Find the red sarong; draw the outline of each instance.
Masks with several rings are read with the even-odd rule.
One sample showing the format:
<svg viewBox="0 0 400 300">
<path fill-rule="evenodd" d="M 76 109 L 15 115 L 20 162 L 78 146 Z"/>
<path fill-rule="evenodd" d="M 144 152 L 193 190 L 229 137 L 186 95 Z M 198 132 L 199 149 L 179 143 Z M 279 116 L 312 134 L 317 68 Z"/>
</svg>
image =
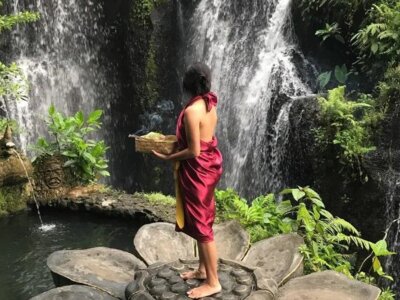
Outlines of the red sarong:
<svg viewBox="0 0 400 300">
<path fill-rule="evenodd" d="M 212 140 L 207 142 L 200 139 L 201 152 L 199 156 L 192 158 L 180 161 L 178 172 L 178 177 L 179 187 L 183 204 L 184 218 L 184 224 L 183 229 L 176 223 L 176 231 L 181 231 L 202 243 L 211 242 L 214 238 L 212 226 L 215 218 L 215 204 L 214 191 L 216 186 L 220 179 L 222 172 L 222 157 L 221 153 L 217 147 L 218 141 L 214 135 Z M 204 95 L 194 97 L 189 101 L 180 114 L 177 121 L 176 135 L 178 140 L 178 145 L 179 151 L 188 147 L 186 136 L 184 121 L 184 113 L 186 108 L 201 98 L 205 100 L 208 112 L 212 107 L 217 105 L 217 96 L 211 92 Z"/>
</svg>

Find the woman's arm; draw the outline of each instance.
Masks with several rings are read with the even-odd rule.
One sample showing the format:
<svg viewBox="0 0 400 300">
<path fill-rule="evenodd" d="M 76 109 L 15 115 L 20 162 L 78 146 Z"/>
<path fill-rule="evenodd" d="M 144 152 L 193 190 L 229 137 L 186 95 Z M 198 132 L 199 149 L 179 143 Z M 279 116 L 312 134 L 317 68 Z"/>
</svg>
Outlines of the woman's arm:
<svg viewBox="0 0 400 300">
<path fill-rule="evenodd" d="M 200 153 L 200 128 L 201 106 L 197 104 L 197 103 L 205 105 L 202 101 L 198 101 L 198 102 L 188 107 L 185 111 L 184 116 L 184 121 L 186 136 L 188 143 L 188 147 L 178 152 L 168 155 L 162 154 L 157 152 L 153 150 L 152 153 L 161 159 L 166 160 L 183 160 L 192 158 L 197 157 Z"/>
</svg>

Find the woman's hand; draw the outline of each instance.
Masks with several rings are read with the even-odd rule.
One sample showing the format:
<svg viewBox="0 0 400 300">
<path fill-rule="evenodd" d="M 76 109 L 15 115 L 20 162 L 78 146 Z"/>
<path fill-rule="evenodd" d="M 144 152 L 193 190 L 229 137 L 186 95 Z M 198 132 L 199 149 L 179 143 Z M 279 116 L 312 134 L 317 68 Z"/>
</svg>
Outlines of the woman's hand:
<svg viewBox="0 0 400 300">
<path fill-rule="evenodd" d="M 154 150 L 152 150 L 153 155 L 154 155 L 160 159 L 164 160 L 165 161 L 171 160 L 170 155 L 163 154 L 158 152 Z"/>
</svg>

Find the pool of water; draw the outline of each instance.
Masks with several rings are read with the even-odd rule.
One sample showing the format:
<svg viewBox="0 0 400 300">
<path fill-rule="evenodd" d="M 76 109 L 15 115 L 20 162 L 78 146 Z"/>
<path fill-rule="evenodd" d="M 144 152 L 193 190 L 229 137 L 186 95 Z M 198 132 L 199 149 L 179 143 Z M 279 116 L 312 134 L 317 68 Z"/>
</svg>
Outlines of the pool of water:
<svg viewBox="0 0 400 300">
<path fill-rule="evenodd" d="M 132 220 L 112 218 L 80 212 L 46 210 L 41 212 L 45 224 L 55 224 L 54 228 L 47 231 L 40 230 L 40 222 L 35 211 L 24 212 L 8 217 L 0 218 L 0 300 L 25 300 L 54 287 L 50 272 L 46 265 L 47 256 L 56 250 L 67 249 L 81 249 L 100 246 L 111 247 L 133 253 L 133 237 L 140 226 Z"/>
</svg>

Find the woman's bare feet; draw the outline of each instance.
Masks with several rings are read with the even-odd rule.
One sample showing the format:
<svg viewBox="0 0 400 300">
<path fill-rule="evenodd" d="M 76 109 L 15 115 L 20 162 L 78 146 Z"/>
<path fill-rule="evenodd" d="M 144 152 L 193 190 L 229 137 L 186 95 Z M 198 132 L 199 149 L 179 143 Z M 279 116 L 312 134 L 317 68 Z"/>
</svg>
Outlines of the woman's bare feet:
<svg viewBox="0 0 400 300">
<path fill-rule="evenodd" d="M 205 279 L 207 278 L 205 269 L 203 270 L 197 269 L 199 270 L 190 271 L 181 273 L 180 276 L 182 278 L 185 280 L 190 279 Z"/>
<path fill-rule="evenodd" d="M 205 283 L 200 286 L 191 290 L 188 291 L 187 294 L 189 298 L 196 299 L 205 297 L 210 296 L 214 294 L 219 293 L 221 290 L 222 289 L 220 284 L 213 286 L 207 283 Z"/>
</svg>

